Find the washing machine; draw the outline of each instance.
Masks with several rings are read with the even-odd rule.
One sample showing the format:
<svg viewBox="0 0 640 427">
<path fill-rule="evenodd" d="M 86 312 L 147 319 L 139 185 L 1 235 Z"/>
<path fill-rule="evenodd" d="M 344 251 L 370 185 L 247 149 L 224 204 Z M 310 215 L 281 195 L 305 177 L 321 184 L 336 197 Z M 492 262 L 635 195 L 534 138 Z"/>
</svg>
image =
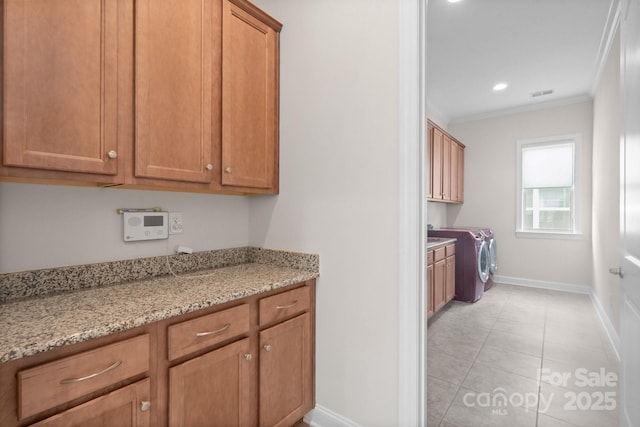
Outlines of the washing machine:
<svg viewBox="0 0 640 427">
<path fill-rule="evenodd" d="M 490 274 L 489 269 L 489 248 L 487 243 L 485 234 L 478 230 L 464 229 L 433 229 L 428 231 L 428 237 L 441 237 L 456 238 L 456 268 L 455 299 L 461 301 L 470 302 L 474 302 L 480 299 L 484 292 L 486 283 L 489 279 Z"/>
<path fill-rule="evenodd" d="M 494 232 L 491 228 L 487 227 L 449 227 L 438 229 L 439 230 L 460 230 L 473 232 L 477 234 L 480 233 L 483 235 L 486 242 L 489 253 L 489 276 L 485 284 L 485 291 L 491 288 L 494 282 L 493 280 L 494 276 L 498 269 L 497 250 L 497 244 Z M 428 233 L 432 233 L 430 229 Z"/>
</svg>

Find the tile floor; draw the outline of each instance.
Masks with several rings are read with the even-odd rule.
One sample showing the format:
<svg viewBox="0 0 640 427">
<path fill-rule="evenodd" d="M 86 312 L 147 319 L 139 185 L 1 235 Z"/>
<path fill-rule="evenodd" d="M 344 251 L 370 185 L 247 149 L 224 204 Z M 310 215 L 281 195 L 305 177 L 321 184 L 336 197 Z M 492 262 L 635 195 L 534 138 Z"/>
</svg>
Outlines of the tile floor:
<svg viewBox="0 0 640 427">
<path fill-rule="evenodd" d="M 428 321 L 428 427 L 469 427 L 492 426 L 527 427 L 618 427 L 618 360 L 593 307 L 590 298 L 586 295 L 499 284 L 495 284 L 478 302 L 471 304 L 453 301 Z"/>
</svg>

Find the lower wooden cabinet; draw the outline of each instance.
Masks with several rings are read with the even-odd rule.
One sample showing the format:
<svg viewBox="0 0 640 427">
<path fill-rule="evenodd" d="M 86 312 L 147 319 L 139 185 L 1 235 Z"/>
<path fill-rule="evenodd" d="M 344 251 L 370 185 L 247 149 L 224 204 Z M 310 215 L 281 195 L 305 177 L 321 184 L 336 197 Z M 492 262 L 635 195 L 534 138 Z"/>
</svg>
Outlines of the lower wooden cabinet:
<svg viewBox="0 0 640 427">
<path fill-rule="evenodd" d="M 97 398 L 32 425 L 34 427 L 82 427 L 89 426 L 112 427 L 150 427 L 150 404 L 150 382 L 148 378 Z"/>
<path fill-rule="evenodd" d="M 252 360 L 249 339 L 246 338 L 182 363 L 169 369 L 169 426 L 224 426 L 231 427 L 250 426 L 252 421 L 250 416 L 251 396 L 250 364 Z"/>
<path fill-rule="evenodd" d="M 313 372 L 312 335 L 310 314 L 306 313 L 297 317 L 260 332 L 260 380 L 259 407 L 260 421 L 259 425 L 263 427 L 278 426 L 290 426 L 303 417 L 313 406 Z"/>
<path fill-rule="evenodd" d="M 44 426 L 49 427 L 87 426 L 116 427 L 279 426 L 292 426 L 314 407 L 315 279 L 263 294 L 244 298 L 218 306 L 200 310 L 119 333 L 0 364 L 0 427 Z"/>
<path fill-rule="evenodd" d="M 445 247 L 441 247 L 433 250 L 428 250 L 427 271 L 427 291 L 428 295 L 427 310 L 427 316 L 430 317 L 452 300 L 455 295 L 455 244 L 450 244 Z"/>
<path fill-rule="evenodd" d="M 433 265 L 431 262 L 427 267 L 427 316 L 430 317 L 434 314 L 435 310 L 434 309 L 434 270 Z"/>
<path fill-rule="evenodd" d="M 455 251 L 453 254 L 449 254 L 449 247 L 447 247 L 447 255 L 445 259 L 445 298 L 447 302 L 451 300 L 455 295 Z M 456 250 L 454 245 L 450 245 L 452 250 Z"/>
</svg>

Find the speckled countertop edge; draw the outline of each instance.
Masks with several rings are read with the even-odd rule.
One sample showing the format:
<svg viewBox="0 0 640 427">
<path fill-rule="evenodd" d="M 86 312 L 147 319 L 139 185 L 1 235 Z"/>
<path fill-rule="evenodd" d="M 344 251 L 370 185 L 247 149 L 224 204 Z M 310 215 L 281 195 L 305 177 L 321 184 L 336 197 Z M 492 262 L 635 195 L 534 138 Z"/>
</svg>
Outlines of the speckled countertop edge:
<svg viewBox="0 0 640 427">
<path fill-rule="evenodd" d="M 449 244 L 453 243 L 458 239 L 454 238 L 429 238 L 432 239 L 438 239 L 438 241 L 427 242 L 427 250 L 432 250 L 442 246 L 445 246 Z"/>
<path fill-rule="evenodd" d="M 179 273 L 177 278 L 171 275 L 152 278 L 15 300 L 0 305 L 0 324 L 4 326 L 0 332 L 0 362 L 5 362 L 70 344 L 104 336 L 175 316 L 268 291 L 319 277 L 318 255 L 253 248 L 247 248 L 248 254 L 245 263 L 186 273 Z M 294 267 L 286 266 L 288 257 Z M 267 263 L 270 257 L 274 263 Z M 309 269 L 294 268 L 304 266 Z"/>
</svg>

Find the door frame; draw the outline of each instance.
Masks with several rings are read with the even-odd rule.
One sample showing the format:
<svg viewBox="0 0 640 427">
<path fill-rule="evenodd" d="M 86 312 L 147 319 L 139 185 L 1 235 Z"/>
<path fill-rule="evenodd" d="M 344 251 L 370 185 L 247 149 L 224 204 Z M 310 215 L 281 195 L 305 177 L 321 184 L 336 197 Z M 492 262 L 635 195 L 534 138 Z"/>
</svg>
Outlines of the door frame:
<svg viewBox="0 0 640 427">
<path fill-rule="evenodd" d="M 400 0 L 399 5 L 399 220 L 398 287 L 399 297 L 398 330 L 398 426 L 423 426 L 427 424 L 426 343 L 427 320 L 425 247 L 426 243 L 426 215 L 427 211 L 425 178 L 427 170 L 426 159 L 426 128 L 427 124 L 426 101 L 426 26 L 427 0 Z"/>
</svg>

